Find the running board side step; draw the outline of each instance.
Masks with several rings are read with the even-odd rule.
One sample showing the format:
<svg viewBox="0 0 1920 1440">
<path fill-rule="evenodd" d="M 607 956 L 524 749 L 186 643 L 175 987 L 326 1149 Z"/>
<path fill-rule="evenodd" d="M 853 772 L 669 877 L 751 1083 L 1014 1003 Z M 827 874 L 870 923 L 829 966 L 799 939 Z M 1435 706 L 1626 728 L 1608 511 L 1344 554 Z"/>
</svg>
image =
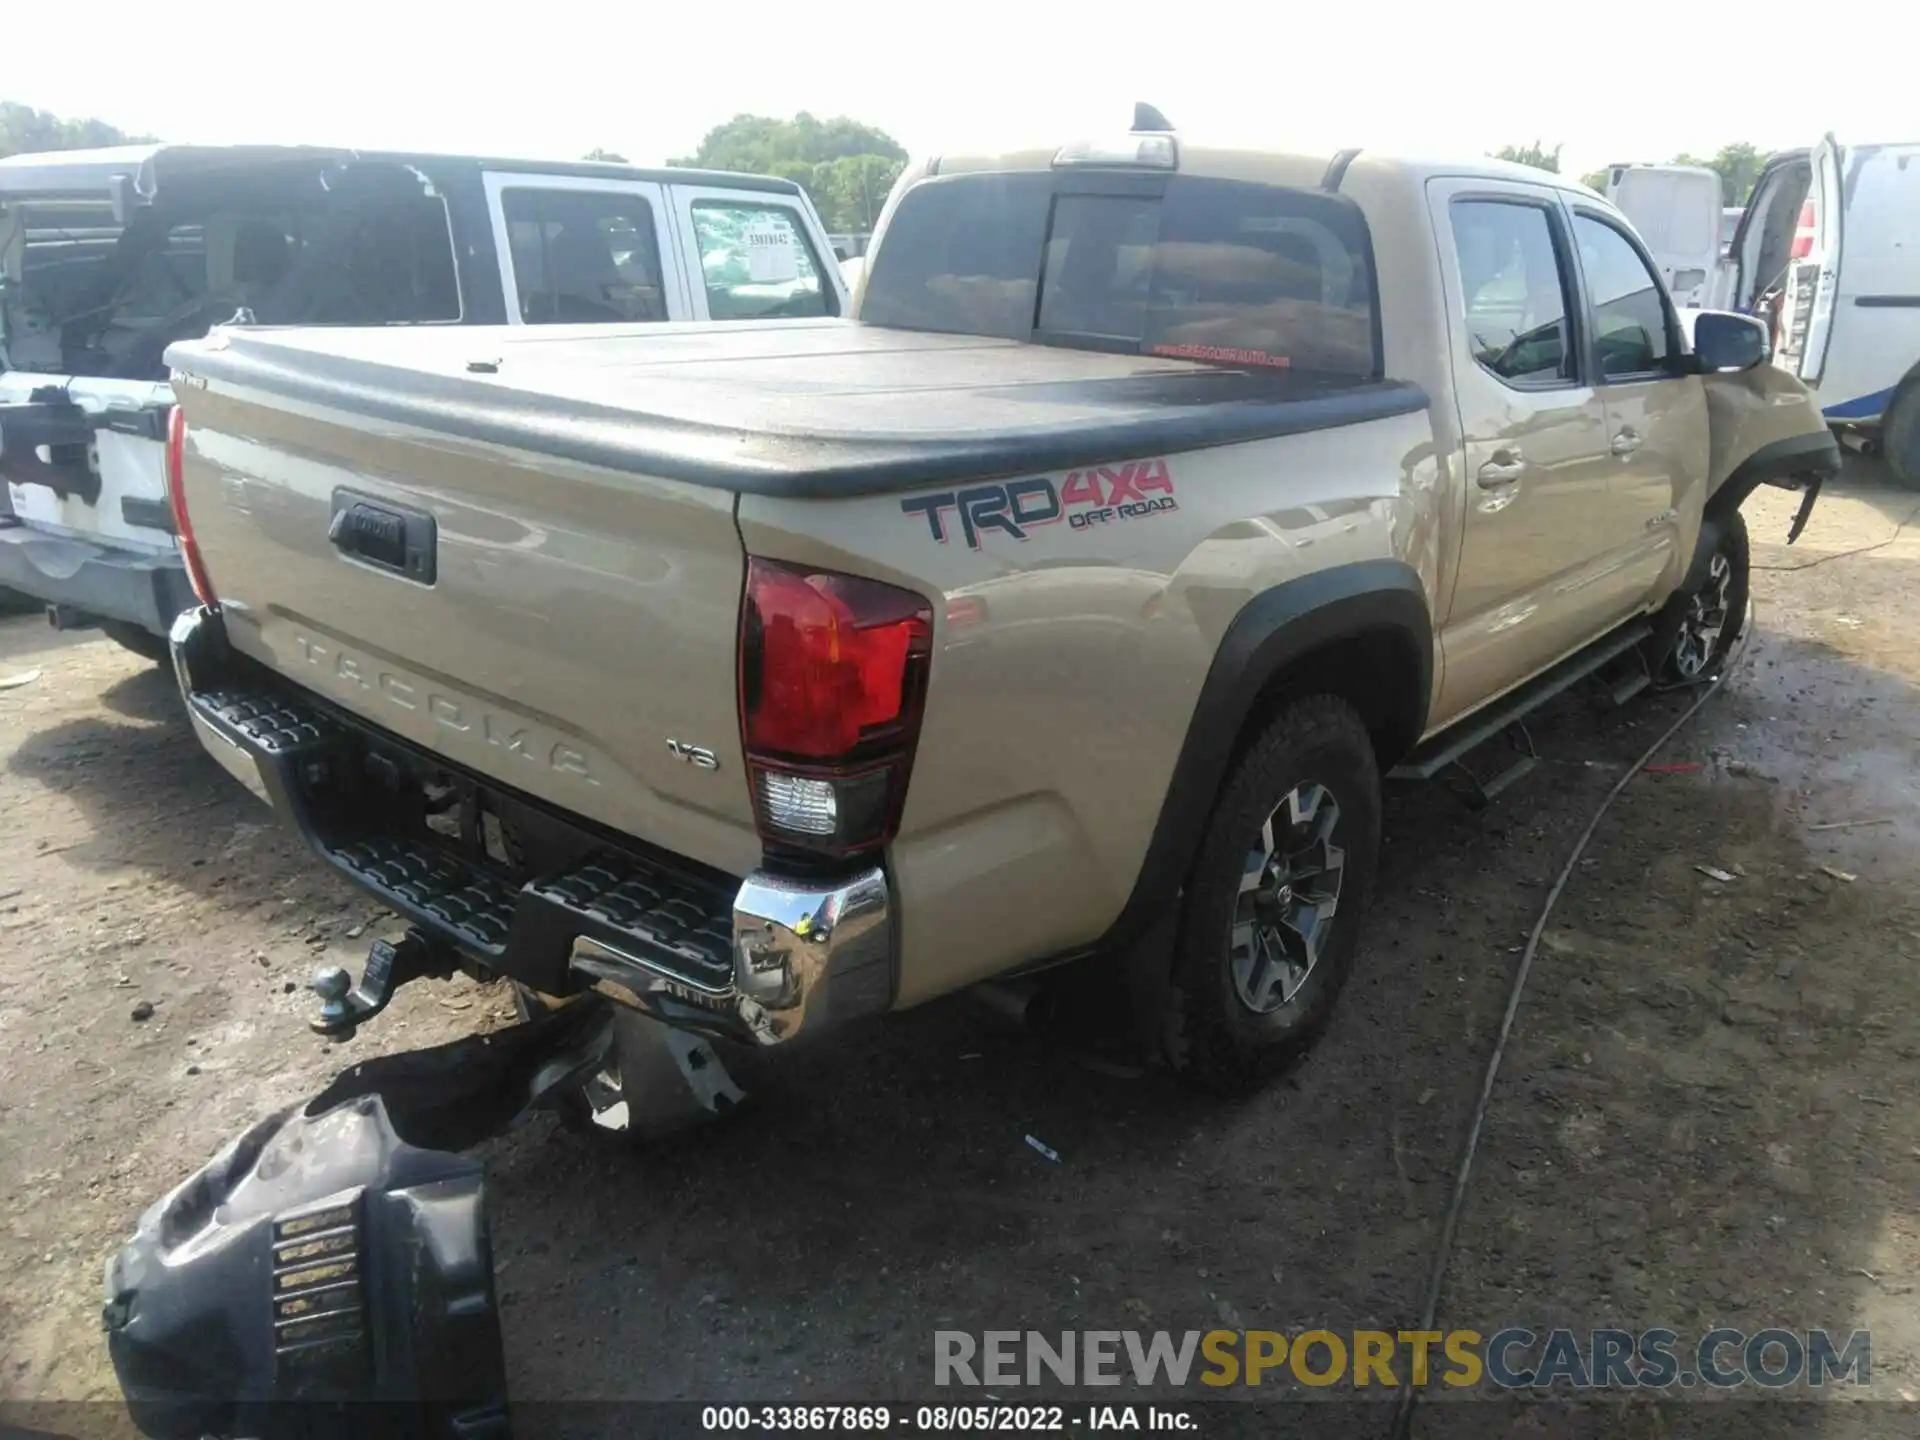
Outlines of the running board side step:
<svg viewBox="0 0 1920 1440">
<path fill-rule="evenodd" d="M 1597 672 L 1651 635 L 1652 625 L 1640 620 L 1615 630 L 1587 648 L 1568 657 L 1450 729 L 1438 733 L 1414 749 L 1387 777 L 1394 780 L 1428 780 L 1480 745 L 1497 736 L 1577 682 Z"/>
</svg>

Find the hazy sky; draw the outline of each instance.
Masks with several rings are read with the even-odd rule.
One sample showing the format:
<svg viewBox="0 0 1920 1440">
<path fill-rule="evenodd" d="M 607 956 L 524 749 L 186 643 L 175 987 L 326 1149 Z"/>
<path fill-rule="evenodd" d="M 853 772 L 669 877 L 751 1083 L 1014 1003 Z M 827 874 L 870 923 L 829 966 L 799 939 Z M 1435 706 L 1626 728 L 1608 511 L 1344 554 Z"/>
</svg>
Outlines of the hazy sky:
<svg viewBox="0 0 1920 1440">
<path fill-rule="evenodd" d="M 867 0 L 836 6 L 797 0 L 654 0 L 618 5 L 529 0 L 454 5 L 336 0 L 301 6 L 202 0 L 161 7 L 93 0 L 80 9 L 22 1 L 5 7 L 0 97 L 186 142 L 268 141 L 572 158 L 601 145 L 642 164 L 692 151 L 704 129 L 738 112 L 844 114 L 887 128 L 913 152 L 1002 148 L 1124 128 L 1135 98 L 1153 101 L 1185 132 L 1199 139 L 1327 150 L 1356 143 L 1444 157 L 1535 140 L 1566 145 L 1562 168 L 1575 173 L 1615 160 L 1658 159 L 1745 139 L 1767 149 L 1810 143 L 1829 128 L 1843 141 L 1920 139 L 1913 58 L 1920 43 L 1920 8 L 1910 0 L 1826 0 L 1818 5 L 1454 1 L 1410 7 L 1341 0 L 1309 5 L 1181 0 L 1157 4 Z"/>
</svg>

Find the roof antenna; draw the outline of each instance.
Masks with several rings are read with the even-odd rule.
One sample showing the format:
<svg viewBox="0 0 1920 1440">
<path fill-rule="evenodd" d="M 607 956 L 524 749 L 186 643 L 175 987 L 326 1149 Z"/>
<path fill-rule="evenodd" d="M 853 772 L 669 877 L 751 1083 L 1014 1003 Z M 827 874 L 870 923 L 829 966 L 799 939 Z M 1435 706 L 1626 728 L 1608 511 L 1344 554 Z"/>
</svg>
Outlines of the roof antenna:
<svg viewBox="0 0 1920 1440">
<path fill-rule="evenodd" d="M 1172 132 L 1175 128 L 1157 108 L 1145 102 L 1136 102 L 1131 130 L 1135 132 Z"/>
</svg>

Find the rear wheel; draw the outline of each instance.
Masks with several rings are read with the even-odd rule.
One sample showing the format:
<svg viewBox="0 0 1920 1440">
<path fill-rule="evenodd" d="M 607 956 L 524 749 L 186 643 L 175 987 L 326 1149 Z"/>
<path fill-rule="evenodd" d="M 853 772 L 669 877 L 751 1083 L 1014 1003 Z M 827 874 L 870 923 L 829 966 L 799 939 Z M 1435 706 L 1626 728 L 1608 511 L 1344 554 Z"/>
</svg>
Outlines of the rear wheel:
<svg viewBox="0 0 1920 1440">
<path fill-rule="evenodd" d="M 1914 378 L 1903 385 L 1883 419 L 1881 439 L 1883 452 L 1893 473 L 1907 487 L 1920 490 L 1920 378 Z"/>
<path fill-rule="evenodd" d="M 1289 704 L 1240 758 L 1221 793 L 1187 882 L 1162 1045 L 1171 1067 L 1203 1088 L 1224 1093 L 1245 1092 L 1270 1079 L 1307 1048 L 1322 1028 L 1350 971 L 1377 861 L 1381 810 L 1379 774 L 1369 735 L 1352 707 L 1334 696 L 1315 696 Z"/>
<path fill-rule="evenodd" d="M 158 664 L 168 663 L 170 657 L 169 645 L 165 639 L 135 624 L 117 621 L 101 621 L 101 630 L 117 644 L 143 658 Z"/>
</svg>

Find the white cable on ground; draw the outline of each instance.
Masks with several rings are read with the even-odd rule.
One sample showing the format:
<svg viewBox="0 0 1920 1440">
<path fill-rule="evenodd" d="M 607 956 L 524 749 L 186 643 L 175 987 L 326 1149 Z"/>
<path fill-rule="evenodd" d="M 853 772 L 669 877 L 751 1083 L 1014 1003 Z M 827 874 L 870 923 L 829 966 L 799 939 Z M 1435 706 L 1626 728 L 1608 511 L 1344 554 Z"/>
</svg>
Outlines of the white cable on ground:
<svg viewBox="0 0 1920 1440">
<path fill-rule="evenodd" d="M 1454 1183 L 1429 1279 L 1419 1330 L 1431 1330 L 1435 1323 L 1457 1229 L 1469 1187 L 1473 1163 L 1499 1071 L 1540 939 L 1561 893 L 1612 803 L 1663 747 L 1715 694 L 1743 657 L 1755 624 L 1755 607 L 1750 596 L 1747 620 L 1735 651 L 1730 654 L 1717 675 L 1685 711 L 1654 740 L 1607 792 L 1582 832 L 1549 891 L 1523 949 L 1457 1167 Z M 1391 1434 L 1393 1440 L 1408 1440 L 1416 1399 L 1410 1372 L 1401 1386 Z"/>
</svg>

